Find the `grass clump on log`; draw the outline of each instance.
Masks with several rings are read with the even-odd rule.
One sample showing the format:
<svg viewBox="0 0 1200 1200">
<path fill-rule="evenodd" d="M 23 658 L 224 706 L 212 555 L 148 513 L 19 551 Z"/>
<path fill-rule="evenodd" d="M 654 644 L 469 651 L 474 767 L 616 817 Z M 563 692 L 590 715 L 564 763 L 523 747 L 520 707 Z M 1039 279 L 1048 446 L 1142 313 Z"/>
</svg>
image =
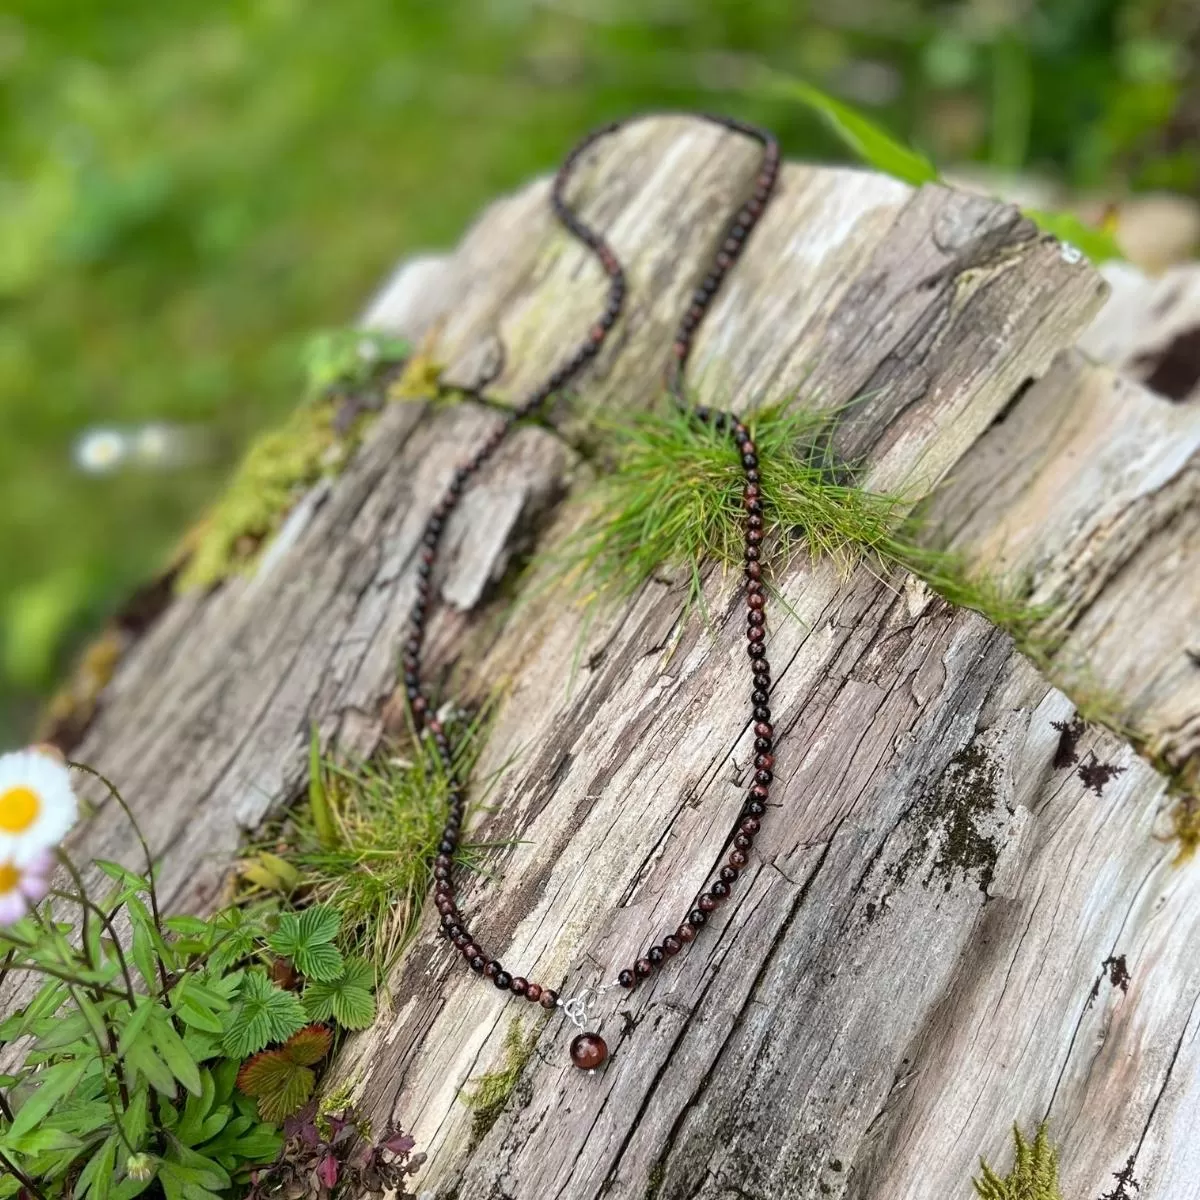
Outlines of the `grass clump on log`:
<svg viewBox="0 0 1200 1200">
<path fill-rule="evenodd" d="M 614 466 L 592 487 L 590 520 L 555 556 L 556 577 L 572 579 L 577 591 L 590 600 L 627 598 L 664 570 L 680 571 L 686 578 L 685 614 L 704 609 L 703 572 L 708 561 L 739 568 L 744 552 L 743 474 L 735 447 L 727 434 L 673 407 L 669 411 L 643 414 L 619 423 L 600 423 L 597 431 Z M 1018 637 L 1029 638 L 1040 615 L 991 580 L 970 577 L 957 556 L 920 545 L 905 496 L 866 491 L 855 468 L 836 462 L 832 438 L 839 413 L 773 405 L 745 418 L 757 448 L 765 523 L 779 533 L 783 561 L 803 552 L 815 560 L 827 556 L 846 570 L 863 561 L 885 574 L 900 566 L 914 572 L 950 602 L 977 610 Z"/>
</svg>

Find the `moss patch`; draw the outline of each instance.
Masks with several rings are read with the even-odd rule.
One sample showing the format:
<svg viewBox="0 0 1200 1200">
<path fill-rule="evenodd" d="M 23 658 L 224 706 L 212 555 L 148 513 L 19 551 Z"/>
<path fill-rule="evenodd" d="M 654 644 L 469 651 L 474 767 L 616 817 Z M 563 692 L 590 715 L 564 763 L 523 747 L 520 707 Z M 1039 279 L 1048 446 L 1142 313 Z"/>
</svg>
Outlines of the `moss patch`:
<svg viewBox="0 0 1200 1200">
<path fill-rule="evenodd" d="M 504 1047 L 505 1056 L 504 1065 L 499 1069 L 469 1081 L 469 1089 L 459 1094 L 463 1102 L 473 1113 L 472 1134 L 476 1141 L 481 1140 L 490 1130 L 518 1089 L 522 1073 L 533 1053 L 538 1034 L 537 1028 L 525 1035 L 519 1018 L 513 1016 L 506 1033 Z"/>
<path fill-rule="evenodd" d="M 975 1192 L 983 1200 L 1064 1200 L 1059 1188 L 1057 1153 L 1048 1138 L 1047 1126 L 1043 1123 L 1038 1129 L 1033 1143 L 1026 1142 L 1019 1128 L 1014 1126 L 1013 1133 L 1015 1148 L 1014 1164 L 1009 1173 L 1002 1178 L 985 1162 L 981 1161 L 981 1177 L 973 1180 Z"/>
<path fill-rule="evenodd" d="M 381 399 L 363 396 L 371 383 L 407 352 L 407 345 L 395 338 L 353 330 L 339 330 L 319 334 L 310 339 L 303 354 L 310 399 L 292 412 L 284 425 L 261 436 L 251 446 L 217 504 L 191 536 L 190 555 L 177 580 L 181 592 L 213 586 L 232 574 L 249 569 L 303 492 L 324 475 L 336 474 L 350 460 Z"/>
<path fill-rule="evenodd" d="M 973 741 L 958 752 L 951 760 L 934 788 L 914 807 L 912 844 L 889 870 L 897 885 L 902 885 L 917 865 L 929 863 L 923 882 L 927 887 L 938 877 L 948 892 L 957 879 L 975 874 L 980 890 L 986 893 L 991 882 L 1000 850 L 999 797 L 997 782 L 1000 766 L 982 745 Z"/>
</svg>

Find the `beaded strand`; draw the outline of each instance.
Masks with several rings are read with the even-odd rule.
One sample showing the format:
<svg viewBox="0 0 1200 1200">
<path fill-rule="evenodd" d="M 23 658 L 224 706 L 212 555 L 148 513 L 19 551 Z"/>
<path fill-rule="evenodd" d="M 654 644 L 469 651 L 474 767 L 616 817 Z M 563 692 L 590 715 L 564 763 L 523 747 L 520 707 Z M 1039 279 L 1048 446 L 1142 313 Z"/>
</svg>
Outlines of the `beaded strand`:
<svg viewBox="0 0 1200 1200">
<path fill-rule="evenodd" d="M 505 417 L 474 455 L 455 470 L 423 533 L 407 642 L 402 657 L 403 679 L 413 717 L 430 734 L 453 785 L 433 871 L 435 902 L 443 931 L 473 971 L 490 979 L 497 988 L 552 1010 L 561 1003 L 556 990 L 510 973 L 475 940 L 457 903 L 452 867 L 465 816 L 465 795 L 455 776 L 450 744 L 442 723 L 433 715 L 421 683 L 421 657 L 434 566 L 442 533 L 470 478 L 489 460 L 516 423 L 542 409 L 551 397 L 573 381 L 598 354 L 623 308 L 627 286 L 623 269 L 608 242 L 575 214 L 564 196 L 578 161 L 597 141 L 621 129 L 626 122 L 613 122 L 591 132 L 568 153 L 554 178 L 550 202 L 557 220 L 596 257 L 609 280 L 605 307 L 575 351 Z M 692 941 L 718 905 L 728 897 L 743 868 L 765 810 L 773 770 L 773 732 L 768 704 L 770 673 L 763 644 L 765 596 L 759 550 L 764 530 L 756 448 L 744 424 L 732 413 L 688 406 L 683 391 L 684 372 L 697 328 L 765 208 L 777 180 L 780 147 L 771 134 L 727 117 L 707 116 L 706 120 L 759 141 L 765 149 L 752 195 L 730 219 L 709 269 L 694 291 L 674 336 L 665 382 L 675 401 L 699 419 L 729 431 L 740 453 L 745 481 L 747 638 L 753 685 L 751 696 L 755 738 L 755 780 L 732 837 L 732 849 L 716 880 L 699 896 L 681 924 L 618 975 L 618 983 L 630 989 Z M 599 1035 L 585 1033 L 572 1044 L 572 1057 L 577 1065 L 590 1070 L 604 1061 L 608 1051 Z"/>
</svg>

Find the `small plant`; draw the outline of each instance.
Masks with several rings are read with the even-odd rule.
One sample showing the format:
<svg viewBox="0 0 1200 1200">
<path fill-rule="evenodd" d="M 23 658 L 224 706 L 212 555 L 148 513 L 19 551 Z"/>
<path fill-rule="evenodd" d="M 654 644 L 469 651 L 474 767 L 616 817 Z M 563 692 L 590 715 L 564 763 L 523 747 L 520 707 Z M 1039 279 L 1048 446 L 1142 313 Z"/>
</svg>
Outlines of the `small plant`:
<svg viewBox="0 0 1200 1200">
<path fill-rule="evenodd" d="M 399 362 L 408 355 L 410 347 L 406 340 L 378 332 L 344 328 L 322 331 L 310 337 L 302 352 L 308 388 L 312 395 L 321 395 L 337 389 L 346 390 L 364 387 L 383 364 Z"/>
<path fill-rule="evenodd" d="M 686 575 L 685 614 L 704 605 L 702 569 L 709 559 L 728 567 L 741 564 L 744 546 L 743 477 L 735 449 L 726 433 L 673 407 L 668 412 L 642 414 L 627 422 L 602 425 L 600 432 L 616 466 L 596 484 L 589 498 L 591 519 L 552 559 L 556 577 L 573 579 L 579 592 L 590 599 L 628 597 L 666 567 Z M 831 444 L 838 413 L 772 406 L 747 417 L 758 451 L 761 489 L 768 526 L 781 531 L 783 555 L 804 551 L 814 558 L 827 555 L 846 569 L 860 560 L 875 564 L 882 573 L 899 565 L 916 573 L 950 601 L 979 610 L 1010 632 L 1028 630 L 1040 615 L 989 582 L 970 579 L 956 556 L 919 545 L 904 497 L 866 491 L 855 483 L 855 471 L 836 462 Z"/>
<path fill-rule="evenodd" d="M 386 1193 L 394 1200 L 405 1200 L 411 1195 L 405 1188 L 406 1180 L 422 1166 L 426 1156 L 413 1153 L 414 1139 L 399 1130 L 389 1129 L 377 1140 L 372 1139 L 367 1128 L 348 1109 L 340 1113 L 321 1113 L 313 1103 L 284 1123 L 285 1142 L 276 1161 L 256 1173 L 247 1200 L 265 1200 L 269 1197 L 281 1197 L 285 1200 L 326 1200 L 335 1194 L 380 1196 Z"/>
<path fill-rule="evenodd" d="M 66 764 L 38 750 L 0 756 L 0 980 L 13 972 L 39 974 L 46 980 L 24 1008 L 0 1023 L 0 1045 L 25 1042 L 23 1064 L 0 1080 L 0 1198 L 22 1193 L 37 1200 L 127 1200 L 144 1193 L 167 1200 L 216 1200 L 250 1181 L 251 1168 L 275 1160 L 283 1143 L 276 1125 L 307 1102 L 334 1038 L 329 1019 L 346 1028 L 360 1028 L 374 1017 L 370 966 L 340 954 L 338 913 L 317 905 L 300 913 L 231 909 L 207 919 L 161 914 L 148 847 L 137 832 L 147 862 L 143 874 L 101 859 L 93 865 L 112 884 L 106 895 L 95 895 L 60 843 L 79 813 Z M 132 817 L 118 791 L 105 781 L 116 802 Z M 53 882 L 56 861 L 65 883 Z"/>
<path fill-rule="evenodd" d="M 973 1180 L 975 1192 L 983 1200 L 1063 1200 L 1059 1189 L 1057 1154 L 1048 1137 L 1047 1127 L 1044 1122 L 1039 1128 L 1032 1144 L 1026 1141 L 1018 1128 L 1014 1126 L 1015 1161 L 1007 1176 L 1001 1178 L 985 1162 L 981 1161 L 982 1178 Z"/>
<path fill-rule="evenodd" d="M 340 944 L 347 956 L 346 973 L 338 979 L 309 982 L 304 999 L 313 1020 L 332 1017 L 349 1029 L 362 1022 L 373 979 L 384 976 L 414 930 L 431 883 L 432 866 L 453 781 L 431 743 L 411 731 L 402 746 L 394 743 L 367 762 L 351 763 L 321 757 L 315 733 L 311 743 L 306 803 L 296 806 L 280 836 L 264 849 L 252 851 L 241 867 L 243 878 L 263 889 L 283 892 L 341 914 Z M 487 712 L 467 720 L 442 714 L 453 743 L 454 778 L 469 778 L 483 740 L 481 734 L 487 719 Z M 474 860 L 469 847 L 464 851 L 467 866 Z"/>
</svg>

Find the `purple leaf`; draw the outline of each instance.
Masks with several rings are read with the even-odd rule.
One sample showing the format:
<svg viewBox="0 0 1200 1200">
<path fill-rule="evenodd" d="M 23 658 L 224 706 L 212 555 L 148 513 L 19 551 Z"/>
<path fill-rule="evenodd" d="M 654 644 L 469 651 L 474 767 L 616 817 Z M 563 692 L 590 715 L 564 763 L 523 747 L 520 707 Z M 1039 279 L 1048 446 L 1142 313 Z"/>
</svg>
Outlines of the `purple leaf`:
<svg viewBox="0 0 1200 1200">
<path fill-rule="evenodd" d="M 401 1131 L 396 1131 L 380 1143 L 382 1147 L 388 1150 L 393 1154 L 399 1156 L 407 1156 L 415 1147 L 415 1140 L 412 1136 Z"/>
</svg>

